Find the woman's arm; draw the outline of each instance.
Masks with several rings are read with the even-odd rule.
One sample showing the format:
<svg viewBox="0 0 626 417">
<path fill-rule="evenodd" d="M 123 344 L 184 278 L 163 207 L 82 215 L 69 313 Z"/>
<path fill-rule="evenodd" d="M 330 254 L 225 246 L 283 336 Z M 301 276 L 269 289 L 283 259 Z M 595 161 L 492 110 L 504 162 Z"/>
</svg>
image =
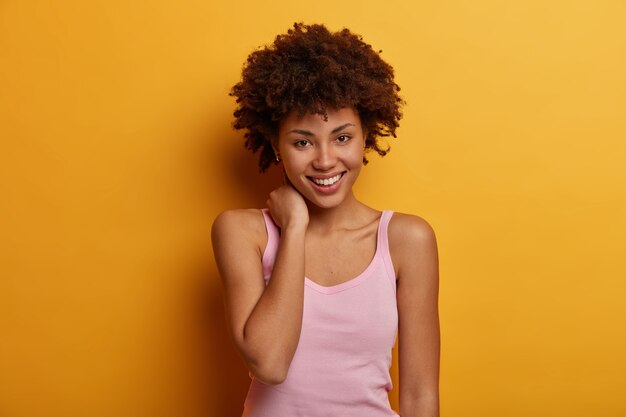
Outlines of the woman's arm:
<svg viewBox="0 0 626 417">
<path fill-rule="evenodd" d="M 397 297 L 399 317 L 399 388 L 400 416 L 405 417 L 439 417 L 439 371 L 440 339 L 438 309 L 438 255 L 436 238 L 433 230 L 427 222 L 419 217 L 396 213 L 392 218 L 389 228 L 390 251 L 397 270 Z"/>
<path fill-rule="evenodd" d="M 285 378 L 299 340 L 302 321 L 304 282 L 304 241 L 307 223 L 299 221 L 289 222 L 283 226 L 278 251 L 271 278 L 266 288 L 262 273 L 262 249 L 259 244 L 264 240 L 265 227 L 260 210 L 234 210 L 224 212 L 215 220 L 212 230 L 213 250 L 224 287 L 226 312 L 235 343 L 251 371 L 261 381 L 271 384 L 280 384 Z"/>
</svg>

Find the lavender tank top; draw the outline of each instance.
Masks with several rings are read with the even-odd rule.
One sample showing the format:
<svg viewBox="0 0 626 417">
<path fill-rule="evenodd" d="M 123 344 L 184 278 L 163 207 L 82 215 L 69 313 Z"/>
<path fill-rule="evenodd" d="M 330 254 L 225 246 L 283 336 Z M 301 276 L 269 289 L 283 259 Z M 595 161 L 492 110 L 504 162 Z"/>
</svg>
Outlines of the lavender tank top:
<svg viewBox="0 0 626 417">
<path fill-rule="evenodd" d="M 396 280 L 389 251 L 387 231 L 393 211 L 384 211 L 379 221 L 375 255 L 364 271 L 356 277 L 334 286 L 322 286 L 305 277 L 303 319 L 299 342 L 285 381 L 277 385 L 269 385 L 258 380 L 250 373 L 252 380 L 244 405 L 243 417 L 384 417 L 399 416 L 389 407 L 388 392 L 393 388 L 389 372 L 398 326 L 396 295 Z M 280 238 L 279 229 L 273 221 L 267 209 L 262 209 L 269 238 L 262 259 L 264 277 L 267 285 L 270 278 Z"/>
</svg>

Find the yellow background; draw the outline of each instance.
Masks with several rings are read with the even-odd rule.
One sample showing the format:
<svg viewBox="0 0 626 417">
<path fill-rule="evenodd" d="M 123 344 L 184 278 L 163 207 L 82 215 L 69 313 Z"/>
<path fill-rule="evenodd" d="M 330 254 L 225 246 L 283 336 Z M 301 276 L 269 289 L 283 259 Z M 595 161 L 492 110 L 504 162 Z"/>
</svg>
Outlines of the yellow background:
<svg viewBox="0 0 626 417">
<path fill-rule="evenodd" d="M 373 155 L 355 191 L 369 205 L 417 214 L 427 219 L 437 231 L 440 252 L 442 348 L 441 396 L 442 416 L 626 416 L 626 220 L 626 25 L 626 5 L 621 1 L 328 1 L 301 2 L 181 1 L 4 1 L 0 5 L 0 242 L 0 415 L 8 417 L 38 416 L 239 416 L 249 376 L 228 337 L 209 237 L 212 219 L 225 208 L 260 207 L 278 178 L 274 170 L 264 177 L 256 174 L 256 158 L 244 152 L 240 133 L 230 130 L 234 101 L 227 96 L 248 53 L 287 30 L 294 21 L 324 22 L 334 31 L 346 26 L 363 35 L 394 66 L 407 104 L 399 135 L 386 159 Z M 392 403 L 397 408 L 397 391 L 393 390 Z"/>
</svg>

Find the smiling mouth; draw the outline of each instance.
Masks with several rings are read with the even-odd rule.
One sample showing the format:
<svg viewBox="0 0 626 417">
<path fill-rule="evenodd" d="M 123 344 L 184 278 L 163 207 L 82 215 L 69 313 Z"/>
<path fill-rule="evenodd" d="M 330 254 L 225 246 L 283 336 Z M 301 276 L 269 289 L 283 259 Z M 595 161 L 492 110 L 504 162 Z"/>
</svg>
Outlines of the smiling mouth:
<svg viewBox="0 0 626 417">
<path fill-rule="evenodd" d="M 318 186 L 323 187 L 329 187 L 331 186 L 340 180 L 345 173 L 345 171 L 341 173 L 329 178 L 324 178 L 324 179 L 309 177 L 306 178 Z"/>
</svg>

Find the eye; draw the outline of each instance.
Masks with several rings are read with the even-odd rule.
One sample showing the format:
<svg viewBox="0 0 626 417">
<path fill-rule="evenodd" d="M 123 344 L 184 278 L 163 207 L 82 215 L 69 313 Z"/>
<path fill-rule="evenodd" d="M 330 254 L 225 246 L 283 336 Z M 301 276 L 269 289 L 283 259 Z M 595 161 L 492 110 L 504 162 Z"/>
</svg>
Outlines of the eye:
<svg viewBox="0 0 626 417">
<path fill-rule="evenodd" d="M 304 148 L 310 145 L 310 143 L 309 141 L 305 139 L 301 139 L 294 142 L 294 146 L 297 148 Z"/>
<path fill-rule="evenodd" d="M 345 143 L 349 141 L 350 140 L 350 136 L 346 135 L 339 135 L 336 140 L 341 143 Z"/>
</svg>

